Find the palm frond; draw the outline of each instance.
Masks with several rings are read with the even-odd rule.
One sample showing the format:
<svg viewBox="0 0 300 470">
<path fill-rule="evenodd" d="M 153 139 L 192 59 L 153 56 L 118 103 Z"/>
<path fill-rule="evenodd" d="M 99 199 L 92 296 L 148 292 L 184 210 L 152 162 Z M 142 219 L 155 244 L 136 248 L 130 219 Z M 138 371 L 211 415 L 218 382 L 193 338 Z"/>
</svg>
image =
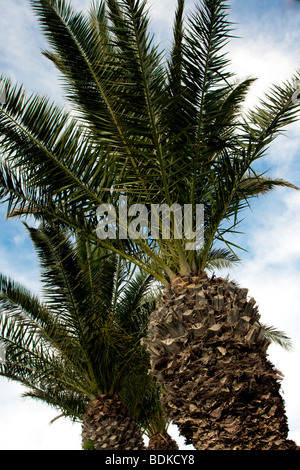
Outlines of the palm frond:
<svg viewBox="0 0 300 470">
<path fill-rule="evenodd" d="M 201 3 L 196 5 L 194 13 L 188 18 L 185 36 L 186 45 L 184 49 L 185 55 L 184 65 L 185 73 L 185 81 L 189 98 L 193 105 L 197 125 L 195 129 L 195 134 L 196 152 L 199 157 L 200 145 L 205 127 L 205 121 L 208 122 L 214 113 L 215 108 L 221 100 L 218 97 L 220 85 L 224 86 L 232 74 L 226 70 L 229 63 L 229 60 L 223 50 L 230 36 L 231 26 L 226 13 L 228 8 L 227 3 L 223 0 L 203 0 Z"/>
<path fill-rule="evenodd" d="M 268 325 L 264 325 L 265 333 L 265 335 L 271 342 L 280 346 L 284 349 L 290 352 L 293 348 L 293 343 L 290 337 L 288 337 L 286 333 L 282 331 L 279 330 L 273 326 Z"/>
<path fill-rule="evenodd" d="M 253 79 L 238 80 L 228 69 L 229 60 L 224 48 L 232 35 L 232 26 L 228 18 L 228 2 L 224 0 L 203 0 L 196 5 L 193 13 L 185 17 L 185 1 L 178 0 L 175 13 L 172 45 L 169 53 L 162 54 L 150 31 L 150 17 L 145 0 L 108 0 L 94 4 L 88 14 L 78 13 L 65 0 L 30 0 L 50 45 L 47 55 L 57 66 L 65 84 L 71 107 L 70 113 L 59 108 L 45 98 L 33 95 L 29 97 L 18 87 L 7 81 L 7 104 L 0 108 L 1 138 L 0 198 L 8 200 L 9 214 L 18 216 L 31 214 L 48 222 L 54 219 L 63 227 L 126 259 L 165 284 L 177 274 L 205 268 L 209 261 L 209 254 L 217 242 L 236 250 L 230 237 L 236 234 L 241 212 L 249 206 L 252 198 L 265 194 L 279 186 L 296 189 L 292 183 L 256 173 L 256 160 L 264 157 L 272 140 L 299 116 L 299 101 L 294 100 L 296 72 L 294 80 L 273 87 L 258 106 L 244 115 L 243 104 Z M 106 203 L 119 209 L 119 196 L 127 196 L 130 208 L 144 204 L 148 212 L 152 205 L 190 204 L 195 211 L 196 204 L 204 204 L 204 246 L 201 252 L 185 249 L 185 240 L 175 237 L 175 222 L 172 214 L 169 240 L 151 238 L 150 231 L 134 238 L 131 231 L 121 238 L 97 237 L 97 208 Z M 117 216 L 116 227 L 120 229 L 121 223 Z M 138 224 L 131 214 L 129 220 Z M 191 222 L 195 230 L 196 217 Z"/>
<path fill-rule="evenodd" d="M 154 307 L 154 295 L 151 289 L 152 277 L 142 272 L 137 275 L 134 268 L 113 253 L 102 249 L 79 237 L 75 238 L 52 223 L 35 228 L 26 226 L 41 263 L 43 292 L 43 301 L 3 274 L 0 278 L 0 340 L 6 352 L 5 360 L 0 366 L 0 375 L 23 385 L 26 389 L 25 396 L 43 401 L 72 419 L 78 419 L 84 410 L 87 402 L 99 393 L 118 394 L 137 415 L 141 416 L 141 407 L 145 396 L 154 385 L 153 380 L 148 374 L 149 364 L 148 356 L 140 343 L 140 337 L 145 334 L 149 315 Z M 126 388 L 130 386 L 131 392 L 136 386 L 136 392 L 133 396 Z"/>
<path fill-rule="evenodd" d="M 63 0 L 31 0 L 32 7 L 52 48 L 51 54 L 48 53 L 48 57 L 52 58 L 64 77 L 67 96 L 76 106 L 82 116 L 89 121 L 95 132 L 99 133 L 106 141 L 116 144 L 125 140 L 115 107 L 115 95 L 117 88 L 115 80 L 118 76 L 114 67 L 116 60 L 112 55 L 107 56 L 107 42 L 103 43 L 99 41 L 99 29 L 91 28 L 88 18 L 73 9 L 71 5 Z M 97 14 L 98 26 L 105 20 L 101 11 L 105 6 L 101 3 Z"/>
<path fill-rule="evenodd" d="M 205 269 L 210 270 L 228 268 L 233 266 L 239 263 L 240 261 L 233 251 L 233 250 L 222 248 L 213 248 L 207 256 Z"/>
</svg>

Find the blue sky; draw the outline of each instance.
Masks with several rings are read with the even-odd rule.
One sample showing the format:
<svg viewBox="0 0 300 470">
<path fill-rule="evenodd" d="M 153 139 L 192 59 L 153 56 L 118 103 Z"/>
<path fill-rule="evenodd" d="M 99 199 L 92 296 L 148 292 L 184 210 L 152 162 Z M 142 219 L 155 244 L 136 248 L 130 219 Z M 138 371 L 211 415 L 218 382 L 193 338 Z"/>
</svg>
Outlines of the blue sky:
<svg viewBox="0 0 300 470">
<path fill-rule="evenodd" d="M 300 390 L 299 370 L 300 354 L 300 308 L 299 301 L 300 269 L 300 192 L 289 190 L 279 190 L 253 204 L 252 211 L 245 212 L 246 220 L 241 227 L 246 233 L 237 239 L 248 249 L 240 266 L 228 274 L 249 290 L 249 294 L 257 300 L 263 322 L 273 325 L 286 332 L 293 339 L 294 351 L 288 353 L 276 346 L 270 347 L 270 358 L 285 376 L 282 385 L 290 427 L 290 437 L 300 442 L 300 404 L 298 398 Z M 232 68 L 242 79 L 250 75 L 258 78 L 247 100 L 249 106 L 254 105 L 272 83 L 278 83 L 289 78 L 300 65 L 300 2 L 284 0 L 231 0 L 231 20 L 236 23 L 235 33 L 240 39 L 233 39 L 229 46 Z M 46 44 L 27 0 L 0 0 L 0 72 L 23 84 L 26 90 L 49 95 L 59 103 L 64 103 L 54 67 L 39 52 Z M 21 387 L 0 379 L 0 449 L 80 449 L 80 427 L 71 424 L 65 420 L 60 420 L 49 427 L 48 422 L 56 415 L 54 410 L 31 401 L 20 398 Z M 5 208 L 0 205 L 0 270 L 37 292 L 40 286 L 37 260 L 20 221 L 5 220 Z M 288 133 L 273 143 L 262 167 L 269 168 L 271 175 L 284 178 L 300 186 L 300 124 L 296 123 L 288 129 Z M 159 41 L 168 47 L 176 0 L 151 0 L 152 26 Z M 89 0 L 72 0 L 73 6 L 83 8 L 89 5 Z M 188 7 L 194 4 L 194 0 L 188 0 Z"/>
</svg>

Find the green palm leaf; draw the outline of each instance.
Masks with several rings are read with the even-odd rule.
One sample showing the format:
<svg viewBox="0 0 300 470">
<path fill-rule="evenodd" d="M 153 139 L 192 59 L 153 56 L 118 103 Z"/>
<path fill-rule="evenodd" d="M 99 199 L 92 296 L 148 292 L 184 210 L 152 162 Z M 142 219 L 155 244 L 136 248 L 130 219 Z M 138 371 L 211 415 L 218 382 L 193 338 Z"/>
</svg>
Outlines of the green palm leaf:
<svg viewBox="0 0 300 470">
<path fill-rule="evenodd" d="M 47 221 L 55 220 L 62 226 L 134 263 L 165 284 L 176 275 L 204 268 L 210 264 L 210 254 L 223 243 L 224 249 L 222 263 L 236 262 L 235 246 L 231 242 L 231 235 L 237 232 L 241 212 L 250 205 L 252 198 L 268 192 L 278 186 L 296 188 L 288 182 L 258 174 L 255 167 L 258 159 L 264 157 L 273 139 L 298 118 L 299 102 L 293 100 L 294 86 L 292 81 L 273 87 L 259 106 L 245 114 L 243 108 L 245 98 L 253 82 L 251 77 L 240 82 L 230 71 L 225 47 L 231 36 L 232 26 L 228 18 L 228 2 L 224 0 L 203 0 L 196 4 L 194 12 L 185 18 L 185 1 L 177 0 L 171 50 L 163 54 L 155 43 L 150 30 L 147 3 L 142 0 L 106 0 L 93 5 L 87 15 L 74 11 L 70 4 L 61 0 L 32 0 L 32 5 L 52 49 L 45 53 L 59 69 L 70 105 L 70 113 L 62 110 L 44 98 L 36 96 L 26 97 L 21 88 L 8 83 L 7 104 L 0 109 L 2 163 L 0 169 L 0 198 L 8 200 L 9 215 L 32 214 Z M 98 205 L 107 203 L 118 209 L 120 195 L 127 197 L 128 206 L 143 203 L 149 212 L 153 204 L 190 204 L 194 210 L 197 204 L 204 204 L 204 247 L 195 251 L 187 250 L 184 239 L 176 239 L 174 219 L 172 215 L 169 240 L 138 237 L 134 240 L 129 232 L 125 238 L 99 240 L 96 234 Z M 228 256 L 227 249 L 232 250 L 232 256 Z"/>
<path fill-rule="evenodd" d="M 40 400 L 61 411 L 63 416 L 68 416 L 74 420 L 80 420 L 88 402 L 100 393 L 118 394 L 130 408 L 137 420 L 145 426 L 156 408 L 154 391 L 158 387 L 148 373 L 149 359 L 140 343 L 140 338 L 145 335 L 147 322 L 158 294 L 154 295 L 153 279 L 146 273 L 135 273 L 135 269 L 119 257 L 79 238 L 70 237 L 70 233 L 63 231 L 53 224 L 34 228 L 25 224 L 40 261 L 42 286 L 41 299 L 3 274 L 0 278 L 0 340 L 6 352 L 5 361 L 0 364 L 0 375 L 24 385 L 26 389 L 24 396 Z M 150 398 L 153 409 L 145 412 L 145 404 Z"/>
</svg>

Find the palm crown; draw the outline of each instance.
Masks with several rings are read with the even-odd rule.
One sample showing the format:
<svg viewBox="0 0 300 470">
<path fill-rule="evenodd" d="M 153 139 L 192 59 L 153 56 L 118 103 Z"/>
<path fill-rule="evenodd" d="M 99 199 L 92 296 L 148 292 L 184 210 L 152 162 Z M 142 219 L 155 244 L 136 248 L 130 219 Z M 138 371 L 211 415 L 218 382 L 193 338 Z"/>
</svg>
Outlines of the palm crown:
<svg viewBox="0 0 300 470">
<path fill-rule="evenodd" d="M 202 0 L 197 2 L 193 13 L 184 18 L 185 0 L 177 0 L 171 51 L 164 53 L 154 42 L 150 29 L 146 0 L 103 0 L 93 5 L 87 15 L 76 12 L 63 0 L 30 0 L 51 47 L 43 53 L 58 67 L 70 105 L 69 110 L 62 110 L 47 98 L 37 95 L 27 96 L 22 88 L 5 79 L 6 103 L 0 109 L 0 147 L 2 154 L 0 173 L 0 197 L 8 202 L 8 216 L 30 215 L 69 230 L 95 250 L 109 250 L 146 271 L 167 286 L 162 299 L 151 316 L 145 344 L 149 353 L 152 373 L 164 386 L 164 404 L 173 422 L 179 425 L 180 432 L 200 450 L 217 448 L 256 449 L 288 448 L 286 418 L 275 371 L 265 358 L 267 342 L 254 299 L 246 300 L 247 292 L 227 280 L 210 278 L 202 271 L 212 266 L 219 267 L 238 261 L 231 235 L 236 233 L 241 211 L 249 206 L 251 199 L 280 186 L 295 187 L 290 182 L 269 178 L 255 170 L 257 161 L 264 157 L 274 138 L 298 117 L 299 100 L 293 100 L 298 73 L 283 85 L 273 87 L 256 108 L 246 111 L 242 105 L 254 79 L 238 80 L 228 69 L 229 61 L 224 51 L 231 34 L 231 25 L 227 18 L 228 2 L 224 0 Z M 150 232 L 134 239 L 130 233 L 114 238 L 97 236 L 98 206 L 121 209 L 121 195 L 137 213 L 154 205 L 189 205 L 192 210 L 192 230 L 197 229 L 196 205 L 204 205 L 204 244 L 196 250 L 188 250 L 184 239 L 177 237 L 175 214 L 170 219 L 170 237 L 154 238 Z M 88 354 L 86 361 L 79 360 L 80 373 L 70 376 L 70 381 L 78 380 L 78 390 L 87 385 L 81 381 L 82 363 L 88 378 L 90 397 L 96 395 L 100 381 Z M 98 319 L 91 314 L 91 322 L 78 324 L 91 334 L 90 327 L 94 321 L 98 336 L 89 338 L 91 347 L 104 339 Z M 113 329 L 112 359 L 118 354 L 119 328 Z M 77 349 L 68 349 L 69 333 L 67 328 L 61 343 L 67 346 L 67 360 L 71 360 Z M 131 377 L 117 369 L 118 387 Z M 115 220 L 119 229 L 124 228 L 120 215 Z M 116 387 L 115 382 L 104 381 L 110 389 Z M 52 358 L 54 365 L 62 359 L 59 355 Z M 61 324 L 54 325 L 60 338 Z M 103 373 L 115 364 L 109 361 Z M 131 221 L 135 212 L 128 212 Z"/>
<path fill-rule="evenodd" d="M 7 101 L 0 111 L 1 136 L 0 145 L 5 155 L 1 167 L 0 181 L 2 198 L 9 201 L 8 211 L 10 215 L 33 214 L 37 217 L 52 218 L 100 244 L 95 231 L 97 206 L 108 203 L 118 208 L 120 195 L 126 195 L 128 204 L 176 204 L 204 205 L 204 245 L 199 250 L 186 250 L 184 241 L 174 237 L 174 220 L 169 240 L 152 238 L 101 240 L 101 244 L 145 269 L 165 284 L 178 273 L 183 274 L 213 266 L 223 266 L 238 261 L 230 236 L 236 232 L 241 210 L 247 207 L 251 199 L 278 186 L 295 186 L 282 180 L 268 178 L 255 170 L 255 162 L 264 156 L 272 141 L 285 126 L 295 120 L 299 106 L 292 98 L 295 89 L 293 80 L 280 86 L 274 86 L 258 107 L 245 113 L 243 109 L 244 98 L 254 80 L 248 78 L 240 82 L 228 69 L 229 61 L 223 49 L 230 38 L 231 25 L 227 18 L 227 0 L 204 0 L 197 4 L 193 13 L 184 20 L 185 0 L 178 0 L 174 25 L 172 50 L 165 54 L 155 44 L 150 29 L 146 2 L 141 0 L 106 0 L 92 6 L 88 15 L 76 12 L 63 0 L 30 0 L 50 45 L 50 50 L 43 53 L 58 67 L 71 106 L 70 111 L 62 110 L 47 99 L 38 95 L 27 96 L 22 89 L 5 79 Z"/>
<path fill-rule="evenodd" d="M 0 280 L 0 337 L 6 349 L 6 361 L 0 365 L 0 375 L 21 383 L 27 388 L 25 395 L 43 401 L 62 411 L 63 415 L 79 421 L 89 401 L 100 394 L 117 395 L 125 402 L 138 421 L 147 429 L 152 421 L 163 414 L 159 400 L 159 390 L 147 372 L 149 365 L 144 349 L 139 345 L 140 338 L 144 335 L 148 317 L 152 310 L 156 296 L 151 285 L 151 276 L 135 272 L 115 255 L 103 253 L 87 244 L 72 241 L 52 227 L 37 229 L 27 227 L 39 257 L 42 269 L 43 299 L 39 299 L 22 286 L 2 274 Z"/>
</svg>

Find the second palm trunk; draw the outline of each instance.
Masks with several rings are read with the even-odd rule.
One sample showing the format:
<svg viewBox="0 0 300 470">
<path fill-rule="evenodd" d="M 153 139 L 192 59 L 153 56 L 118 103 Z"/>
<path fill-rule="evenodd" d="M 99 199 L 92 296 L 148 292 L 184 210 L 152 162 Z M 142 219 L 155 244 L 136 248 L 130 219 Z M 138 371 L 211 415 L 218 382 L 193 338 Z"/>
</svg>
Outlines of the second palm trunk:
<svg viewBox="0 0 300 470">
<path fill-rule="evenodd" d="M 148 444 L 147 450 L 165 451 L 167 450 L 172 451 L 179 450 L 179 448 L 177 442 L 166 432 L 162 433 L 157 433 L 151 436 L 149 442 L 149 446 Z"/>
<path fill-rule="evenodd" d="M 141 431 L 139 427 L 131 416 L 128 409 L 122 401 L 116 396 L 103 395 L 90 402 L 83 418 L 82 433 L 82 441 L 84 449 L 102 450 L 116 450 L 120 451 L 131 450 L 145 450 L 145 447 Z"/>
<path fill-rule="evenodd" d="M 280 393 L 280 374 L 267 358 L 266 352 L 269 343 L 264 334 L 264 329 L 259 321 L 258 309 L 254 299 L 249 299 L 247 289 L 241 289 L 232 282 L 219 278 L 210 278 L 202 271 L 194 275 L 178 276 L 169 285 L 150 318 L 148 334 L 145 344 L 150 354 L 152 372 L 163 386 L 165 391 L 163 399 L 167 412 L 188 443 L 192 443 L 197 450 L 247 450 L 296 449 L 295 443 L 287 439 L 288 429 L 284 403 Z"/>
</svg>

